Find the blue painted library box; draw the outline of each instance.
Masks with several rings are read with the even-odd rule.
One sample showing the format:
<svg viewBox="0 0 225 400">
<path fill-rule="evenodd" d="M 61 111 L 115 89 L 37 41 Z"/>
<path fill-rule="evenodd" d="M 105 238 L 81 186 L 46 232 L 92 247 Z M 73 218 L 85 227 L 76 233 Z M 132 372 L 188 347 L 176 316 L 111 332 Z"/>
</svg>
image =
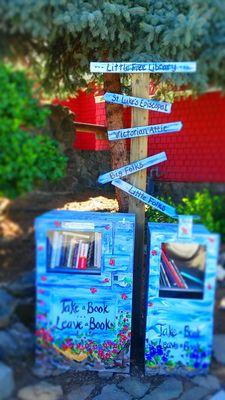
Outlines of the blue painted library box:
<svg viewBox="0 0 225 400">
<path fill-rule="evenodd" d="M 150 223 L 148 227 L 148 256 L 149 274 L 145 350 L 145 368 L 146 374 L 167 374 L 176 373 L 184 375 L 193 375 L 206 372 L 209 366 L 212 352 L 213 316 L 216 270 L 219 242 L 219 235 L 211 234 L 203 225 L 194 225 L 192 237 L 188 239 L 178 237 L 178 224 Z"/>
<path fill-rule="evenodd" d="M 49 212 L 37 218 L 35 224 L 36 237 L 37 291 L 36 332 L 37 364 L 48 369 L 55 368 L 63 370 L 73 369 L 78 370 L 87 369 L 129 372 L 131 331 L 132 294 L 134 241 L 135 229 L 135 218 L 133 214 L 81 212 L 63 210 Z"/>
</svg>

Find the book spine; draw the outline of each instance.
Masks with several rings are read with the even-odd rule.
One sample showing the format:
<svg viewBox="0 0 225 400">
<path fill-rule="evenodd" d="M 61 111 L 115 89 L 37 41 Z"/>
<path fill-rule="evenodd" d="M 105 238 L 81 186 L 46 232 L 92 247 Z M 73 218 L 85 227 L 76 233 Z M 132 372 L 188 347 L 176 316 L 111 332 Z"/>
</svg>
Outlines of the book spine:
<svg viewBox="0 0 225 400">
<path fill-rule="evenodd" d="M 47 258 L 46 263 L 47 261 L 47 267 L 50 268 L 51 264 L 52 250 L 52 246 L 51 241 L 49 237 L 47 237 Z"/>
<path fill-rule="evenodd" d="M 89 245 L 89 247 L 87 257 L 87 268 L 90 268 L 94 266 L 94 250 L 95 242 L 93 241 L 91 241 Z"/>
<path fill-rule="evenodd" d="M 185 288 L 185 287 L 182 281 L 177 273 L 174 268 L 172 264 L 167 257 L 163 250 L 162 251 L 162 259 L 165 264 L 173 277 L 176 283 L 179 288 Z"/>
<path fill-rule="evenodd" d="M 64 232 L 63 234 L 61 250 L 60 263 L 61 268 L 66 266 L 65 262 L 66 260 L 67 244 L 67 236 Z"/>
<path fill-rule="evenodd" d="M 165 286 L 167 287 L 171 287 L 171 286 L 170 282 L 168 278 L 162 262 L 160 264 L 160 268 L 161 274 L 163 278 L 164 283 L 165 281 Z"/>
<path fill-rule="evenodd" d="M 68 254 L 67 267 L 70 268 L 71 268 L 72 264 L 73 251 L 74 251 L 75 242 L 73 238 L 70 239 L 69 248 Z"/>
<path fill-rule="evenodd" d="M 76 268 L 78 268 L 79 259 L 81 251 L 82 244 L 82 240 L 79 240 L 79 244 L 78 251 L 77 255 Z"/>
<path fill-rule="evenodd" d="M 172 264 L 175 270 L 179 276 L 180 279 L 183 284 L 185 289 L 188 289 L 188 286 L 185 281 L 177 267 L 177 266 L 174 261 L 175 260 L 170 259 L 170 261 Z"/>
<path fill-rule="evenodd" d="M 163 266 L 165 273 L 169 282 L 170 287 L 178 287 L 178 286 L 173 274 L 172 275 L 171 271 L 163 260 L 161 258 L 161 262 Z"/>
<path fill-rule="evenodd" d="M 89 245 L 86 243 L 82 243 L 81 248 L 81 249 L 78 262 L 78 269 L 87 269 L 87 259 L 88 249 Z"/>
<path fill-rule="evenodd" d="M 94 255 L 94 266 L 100 269 L 101 267 L 101 234 L 99 232 L 95 232 L 95 238 Z"/>
<path fill-rule="evenodd" d="M 53 232 L 52 249 L 52 254 L 50 268 L 55 268 L 56 264 L 56 256 L 58 241 L 59 232 L 55 231 Z"/>
<path fill-rule="evenodd" d="M 75 243 L 72 259 L 72 268 L 76 268 L 77 258 L 78 256 L 79 242 L 75 242 Z"/>
<path fill-rule="evenodd" d="M 58 232 L 58 239 L 56 245 L 55 262 L 55 267 L 59 267 L 60 265 L 60 261 L 62 245 L 62 236 L 61 232 Z"/>
</svg>

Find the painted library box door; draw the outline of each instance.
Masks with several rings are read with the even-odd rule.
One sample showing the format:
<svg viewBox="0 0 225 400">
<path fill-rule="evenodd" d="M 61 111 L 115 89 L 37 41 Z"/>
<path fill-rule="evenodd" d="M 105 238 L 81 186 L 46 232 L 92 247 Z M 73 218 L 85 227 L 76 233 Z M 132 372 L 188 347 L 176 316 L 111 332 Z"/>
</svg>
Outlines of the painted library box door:
<svg viewBox="0 0 225 400">
<path fill-rule="evenodd" d="M 150 267 L 147 312 L 145 356 L 146 374 L 152 374 L 160 373 L 165 374 L 175 373 L 192 375 L 206 372 L 209 367 L 212 351 L 213 315 L 215 280 L 219 239 L 217 235 L 212 234 L 200 227 L 190 240 L 178 240 L 175 228 L 169 226 L 164 229 L 163 225 L 154 231 L 154 223 L 152 225 L 149 254 Z"/>
<path fill-rule="evenodd" d="M 119 293 L 111 294 L 103 288 L 75 288 L 58 288 L 55 291 L 50 287 L 45 286 L 38 289 L 38 309 L 37 320 L 40 326 L 37 326 L 38 358 L 39 363 L 49 365 L 54 361 L 55 366 L 61 368 L 106 370 L 104 369 L 119 370 L 129 373 L 130 355 L 131 321 L 131 310 L 129 304 L 131 300 L 131 294 Z"/>
</svg>

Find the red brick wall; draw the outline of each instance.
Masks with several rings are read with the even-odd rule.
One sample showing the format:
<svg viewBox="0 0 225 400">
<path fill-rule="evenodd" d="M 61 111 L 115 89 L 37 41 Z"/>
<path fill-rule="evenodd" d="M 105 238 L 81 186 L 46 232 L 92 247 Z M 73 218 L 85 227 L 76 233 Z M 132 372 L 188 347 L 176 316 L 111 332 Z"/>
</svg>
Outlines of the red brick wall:
<svg viewBox="0 0 225 400">
<path fill-rule="evenodd" d="M 154 112 L 150 112 L 149 117 L 149 124 L 154 124 L 168 122 L 183 121 L 183 128 L 181 132 L 161 135 L 155 135 L 149 138 L 148 148 L 150 155 L 163 151 L 167 154 L 168 161 L 158 165 L 157 169 L 160 176 L 160 180 L 180 182 L 225 182 L 225 97 L 222 97 L 219 92 L 207 93 L 195 100 L 191 98 L 174 103 L 171 114 L 166 114 Z M 87 95 L 85 92 L 80 92 L 79 96 L 74 99 L 69 99 L 61 103 L 67 105 L 76 115 L 76 121 L 83 122 L 87 122 L 100 125 L 106 125 L 105 108 L 105 104 L 101 100 L 99 96 L 95 97 L 93 93 Z M 98 140 L 93 133 L 83 133 L 76 132 L 75 148 L 90 150 L 108 150 L 108 143 L 106 140 Z M 129 128 L 130 124 L 131 109 L 124 107 L 124 126 Z"/>
<path fill-rule="evenodd" d="M 217 92 L 204 94 L 196 100 L 190 99 L 178 101 L 173 105 L 171 114 L 165 114 L 152 112 L 150 118 L 151 124 L 166 122 L 183 121 L 183 128 L 180 133 L 174 133 L 149 137 L 148 150 L 149 148 L 149 155 L 162 151 L 166 151 L 168 161 L 159 165 L 159 172 L 163 174 L 160 179 L 169 181 L 206 182 L 225 182 L 225 97 L 223 97 Z"/>
</svg>

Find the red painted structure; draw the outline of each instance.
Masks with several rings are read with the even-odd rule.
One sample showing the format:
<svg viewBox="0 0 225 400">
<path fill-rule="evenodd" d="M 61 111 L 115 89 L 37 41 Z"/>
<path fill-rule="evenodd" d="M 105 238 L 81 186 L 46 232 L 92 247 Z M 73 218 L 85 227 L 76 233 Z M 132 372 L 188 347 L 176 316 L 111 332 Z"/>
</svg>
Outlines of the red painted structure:
<svg viewBox="0 0 225 400">
<path fill-rule="evenodd" d="M 171 114 L 164 114 L 151 111 L 149 114 L 149 123 L 154 124 L 168 122 L 183 121 L 183 128 L 181 132 L 161 135 L 155 135 L 149 138 L 149 156 L 162 151 L 166 151 L 168 161 L 158 165 L 155 169 L 156 175 L 160 176 L 160 180 L 190 182 L 225 182 L 225 97 L 221 96 L 220 92 L 209 92 L 196 99 L 189 98 L 185 100 L 176 101 L 173 105 Z M 99 94 L 80 92 L 77 98 L 72 98 L 60 103 L 69 107 L 76 114 L 76 121 L 83 122 L 87 122 L 98 125 L 106 125 L 105 104 Z M 78 149 L 93 150 L 108 150 L 108 141 L 103 139 L 97 139 L 95 133 L 80 133 L 77 131 L 74 147 Z M 124 107 L 124 127 L 130 127 L 130 121 L 131 109 Z"/>
</svg>

